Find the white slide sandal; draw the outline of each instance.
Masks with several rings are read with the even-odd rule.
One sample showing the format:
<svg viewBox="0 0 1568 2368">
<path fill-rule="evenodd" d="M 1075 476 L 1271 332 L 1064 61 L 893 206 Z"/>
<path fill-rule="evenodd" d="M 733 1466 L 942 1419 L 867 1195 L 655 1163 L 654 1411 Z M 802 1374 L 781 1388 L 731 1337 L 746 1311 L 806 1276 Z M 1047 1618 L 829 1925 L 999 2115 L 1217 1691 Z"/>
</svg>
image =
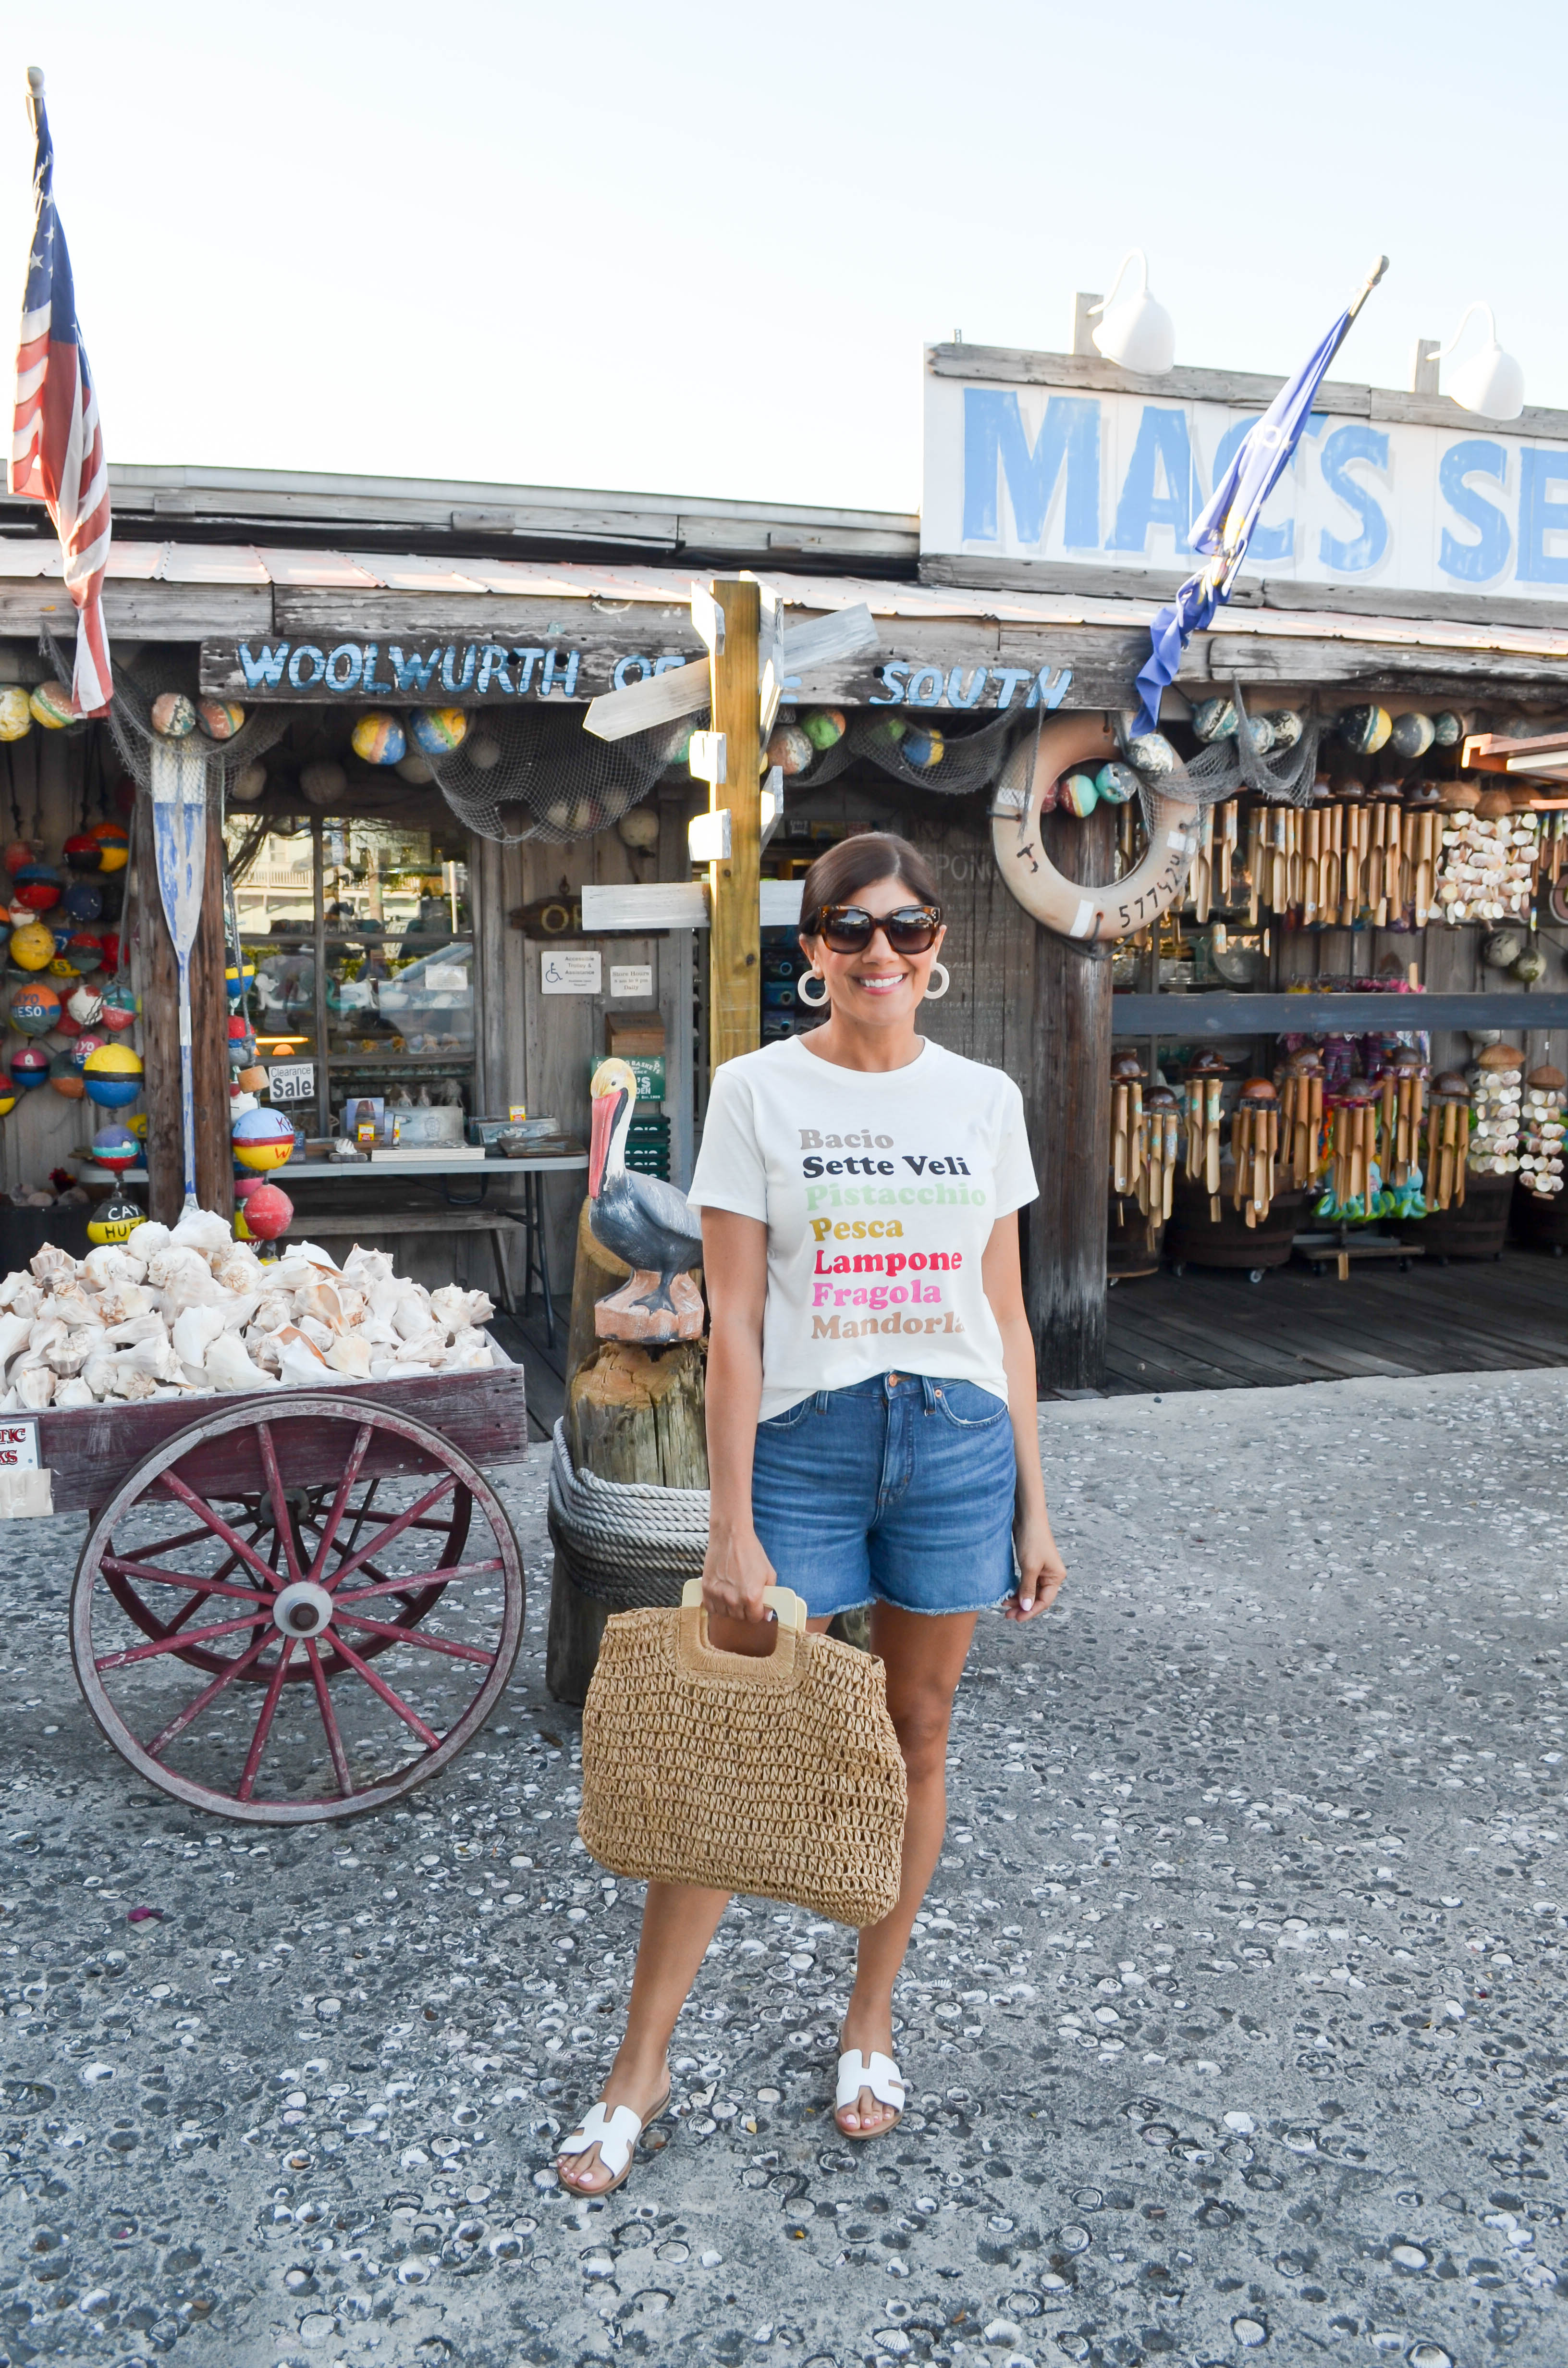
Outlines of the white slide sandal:
<svg viewBox="0 0 1568 2368">
<path fill-rule="evenodd" d="M 880 2104 L 894 2109 L 892 2118 L 869 2130 L 846 2130 L 838 2123 L 839 2135 L 854 2142 L 883 2135 L 897 2126 L 905 2104 L 905 2087 L 896 2063 L 886 2055 L 875 2050 L 867 2061 L 858 2049 L 850 2049 L 839 2055 L 835 2109 L 835 2114 L 857 2102 L 861 2090 L 869 2090 Z"/>
<path fill-rule="evenodd" d="M 669 2105 L 671 2092 L 667 2088 L 664 2097 L 644 2120 L 631 2108 L 622 2105 L 608 2110 L 603 2101 L 597 2102 L 583 2118 L 581 2123 L 558 2146 L 558 2156 L 582 2156 L 597 2145 L 602 2166 L 612 2174 L 603 2185 L 586 2186 L 562 2173 L 562 2183 L 573 2193 L 591 2198 L 606 2195 L 620 2186 L 630 2174 L 635 2146 L 645 2129 L 661 2117 Z"/>
</svg>

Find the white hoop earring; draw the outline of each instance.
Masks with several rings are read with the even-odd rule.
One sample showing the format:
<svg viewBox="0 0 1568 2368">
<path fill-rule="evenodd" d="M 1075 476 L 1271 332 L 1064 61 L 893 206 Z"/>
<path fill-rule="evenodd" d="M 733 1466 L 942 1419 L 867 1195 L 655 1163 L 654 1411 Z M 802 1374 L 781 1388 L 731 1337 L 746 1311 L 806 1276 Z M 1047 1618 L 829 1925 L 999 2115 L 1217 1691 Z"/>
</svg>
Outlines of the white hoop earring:
<svg viewBox="0 0 1568 2368">
<path fill-rule="evenodd" d="M 939 986 L 927 984 L 924 999 L 941 999 L 947 993 L 950 985 L 950 976 L 946 966 L 938 961 L 932 963 L 931 975 L 933 979 L 939 973 L 941 982 Z"/>
<path fill-rule="evenodd" d="M 825 979 L 818 973 L 813 970 L 797 979 L 795 990 L 798 1001 L 809 1009 L 818 1009 L 826 1006 L 830 1000 L 830 993 Z M 819 995 L 809 995 L 806 991 L 808 980 L 814 980 L 821 985 L 823 992 Z"/>
</svg>

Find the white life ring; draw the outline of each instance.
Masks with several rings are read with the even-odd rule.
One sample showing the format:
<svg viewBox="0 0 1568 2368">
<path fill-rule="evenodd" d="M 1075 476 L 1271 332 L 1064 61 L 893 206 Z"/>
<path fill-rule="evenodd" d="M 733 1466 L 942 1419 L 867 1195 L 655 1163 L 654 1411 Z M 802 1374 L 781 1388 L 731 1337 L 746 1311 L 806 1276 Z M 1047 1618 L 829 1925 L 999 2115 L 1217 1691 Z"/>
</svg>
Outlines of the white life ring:
<svg viewBox="0 0 1568 2368">
<path fill-rule="evenodd" d="M 1181 896 L 1199 842 L 1200 808 L 1190 796 L 1154 794 L 1149 848 L 1131 875 L 1096 890 L 1068 881 L 1057 871 L 1043 848 L 1040 825 L 1042 803 L 1066 770 L 1089 761 L 1102 763 L 1117 757 L 1119 747 L 1108 718 L 1101 713 L 1056 718 L 1042 726 L 1036 740 L 1022 743 L 1005 769 L 991 806 L 994 859 L 1012 894 L 1037 920 L 1058 935 L 1082 942 L 1107 942 L 1131 935 L 1149 926 Z"/>
</svg>

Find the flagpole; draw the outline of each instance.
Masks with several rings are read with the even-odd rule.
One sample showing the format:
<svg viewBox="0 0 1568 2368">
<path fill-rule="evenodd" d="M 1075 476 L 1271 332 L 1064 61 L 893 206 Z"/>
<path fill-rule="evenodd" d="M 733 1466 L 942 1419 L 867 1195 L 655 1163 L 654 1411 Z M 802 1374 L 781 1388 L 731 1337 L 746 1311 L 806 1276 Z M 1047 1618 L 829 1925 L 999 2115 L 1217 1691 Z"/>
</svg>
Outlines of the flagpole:
<svg viewBox="0 0 1568 2368">
<path fill-rule="evenodd" d="M 45 87 L 45 77 L 42 68 L 32 66 L 27 69 L 28 90 L 28 112 L 35 137 L 38 135 L 40 112 L 43 105 Z"/>
<path fill-rule="evenodd" d="M 1351 301 L 1346 316 L 1346 330 L 1355 321 L 1368 298 L 1389 268 L 1390 258 L 1385 255 L 1380 256 Z"/>
</svg>

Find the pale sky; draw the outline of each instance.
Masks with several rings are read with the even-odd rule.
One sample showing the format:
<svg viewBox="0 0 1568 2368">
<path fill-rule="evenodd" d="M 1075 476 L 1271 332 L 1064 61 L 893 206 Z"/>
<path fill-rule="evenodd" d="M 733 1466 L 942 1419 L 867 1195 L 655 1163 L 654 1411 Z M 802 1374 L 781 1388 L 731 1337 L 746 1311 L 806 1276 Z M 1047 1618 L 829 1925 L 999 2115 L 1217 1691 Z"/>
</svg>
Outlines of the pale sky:
<svg viewBox="0 0 1568 2368">
<path fill-rule="evenodd" d="M 24 69 L 46 69 L 61 205 L 111 461 L 366 472 L 913 509 L 920 501 L 921 347 L 940 337 L 1062 350 L 1075 288 L 1105 289 L 1128 245 L 1148 249 L 1153 289 L 1176 318 L 1177 362 L 1285 372 L 1303 359 L 1380 250 L 1392 258 L 1335 373 L 1403 388 L 1416 336 L 1449 336 L 1472 297 L 1495 305 L 1501 341 L 1524 365 L 1528 403 L 1568 406 L 1568 337 L 1558 263 L 1565 17 L 1543 0 L 1321 0 L 1310 10 L 1245 0 L 1202 11 L 1128 0 L 1090 7 L 1051 0 L 793 0 L 790 6 L 499 0 L 483 11 L 415 0 L 282 0 L 240 8 L 222 0 L 81 0 L 8 17 L 0 51 L 0 259 L 20 301 L 32 166 Z"/>
</svg>

